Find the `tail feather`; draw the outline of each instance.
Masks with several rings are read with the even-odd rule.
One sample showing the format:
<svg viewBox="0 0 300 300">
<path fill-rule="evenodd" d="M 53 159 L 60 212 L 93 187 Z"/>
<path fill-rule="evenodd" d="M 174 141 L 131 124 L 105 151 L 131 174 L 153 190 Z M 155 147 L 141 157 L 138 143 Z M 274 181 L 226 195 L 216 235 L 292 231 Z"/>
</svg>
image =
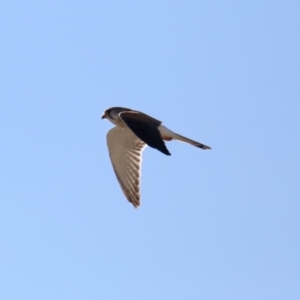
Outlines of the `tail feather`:
<svg viewBox="0 0 300 300">
<path fill-rule="evenodd" d="M 165 127 L 166 126 L 161 125 L 159 128 L 161 134 L 164 140 L 170 140 L 174 139 L 180 141 L 191 144 L 192 145 L 202 149 L 205 150 L 211 149 L 212 148 L 203 144 L 190 139 L 176 133 L 172 131 Z"/>
<path fill-rule="evenodd" d="M 173 138 L 176 140 L 188 143 L 204 150 L 208 150 L 212 148 L 208 146 L 203 144 L 190 139 L 180 135 L 176 133 L 175 132 Z"/>
</svg>

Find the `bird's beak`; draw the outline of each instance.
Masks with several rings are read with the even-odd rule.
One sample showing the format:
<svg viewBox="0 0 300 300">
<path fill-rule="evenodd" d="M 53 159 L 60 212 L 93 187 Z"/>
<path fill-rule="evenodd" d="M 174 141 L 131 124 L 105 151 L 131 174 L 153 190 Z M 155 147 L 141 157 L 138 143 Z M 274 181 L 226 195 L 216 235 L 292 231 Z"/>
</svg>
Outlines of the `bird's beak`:
<svg viewBox="0 0 300 300">
<path fill-rule="evenodd" d="M 107 116 L 105 111 L 102 116 L 102 119 L 105 119 Z"/>
</svg>

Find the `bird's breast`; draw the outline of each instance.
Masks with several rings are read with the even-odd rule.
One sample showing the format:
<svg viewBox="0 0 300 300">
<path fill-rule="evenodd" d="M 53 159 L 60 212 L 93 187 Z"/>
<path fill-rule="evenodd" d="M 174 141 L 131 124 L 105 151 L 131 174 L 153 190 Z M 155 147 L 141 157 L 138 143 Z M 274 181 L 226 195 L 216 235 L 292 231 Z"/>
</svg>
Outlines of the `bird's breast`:
<svg viewBox="0 0 300 300">
<path fill-rule="evenodd" d="M 127 126 L 124 121 L 123 121 L 119 118 L 117 119 L 109 118 L 109 121 L 113 123 L 115 125 L 123 128 L 127 127 Z"/>
</svg>

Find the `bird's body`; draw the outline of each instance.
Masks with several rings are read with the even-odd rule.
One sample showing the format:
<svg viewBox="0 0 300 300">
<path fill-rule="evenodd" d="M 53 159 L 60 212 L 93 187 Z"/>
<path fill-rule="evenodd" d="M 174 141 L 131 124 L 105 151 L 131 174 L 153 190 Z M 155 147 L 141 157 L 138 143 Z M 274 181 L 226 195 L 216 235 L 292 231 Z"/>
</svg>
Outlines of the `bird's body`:
<svg viewBox="0 0 300 300">
<path fill-rule="evenodd" d="M 141 112 L 121 107 L 112 107 L 103 113 L 102 119 L 106 118 L 116 126 L 107 133 L 107 141 L 110 157 L 116 176 L 127 199 L 137 208 L 140 204 L 140 195 L 139 191 L 140 181 L 140 175 L 142 151 L 147 145 L 158 150 L 167 155 L 171 155 L 166 146 L 164 141 L 178 140 L 195 146 L 205 150 L 211 148 L 205 145 L 192 140 L 178 134 L 170 130 L 166 127 L 162 125 L 162 122 L 152 117 Z"/>
</svg>

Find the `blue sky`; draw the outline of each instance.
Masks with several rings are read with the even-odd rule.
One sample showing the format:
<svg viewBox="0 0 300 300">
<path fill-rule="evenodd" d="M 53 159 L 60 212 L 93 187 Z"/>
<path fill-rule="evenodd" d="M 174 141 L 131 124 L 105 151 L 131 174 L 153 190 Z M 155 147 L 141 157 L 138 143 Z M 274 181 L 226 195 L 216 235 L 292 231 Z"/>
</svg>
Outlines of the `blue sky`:
<svg viewBox="0 0 300 300">
<path fill-rule="evenodd" d="M 1 49 L 0 130 L 1 141 L 0 154 L 0 298 L 25 300 L 134 299 L 198 299 L 219 300 L 300 299 L 299 178 L 300 80 L 299 1 L 48 1 L 7 1 L 1 5 L 0 16 Z M 143 111 L 163 121 L 166 127 L 212 147 L 209 152 L 176 141 L 167 144 L 172 156 L 168 157 L 151 148 L 144 150 L 142 173 L 142 205 L 137 211 L 123 196 L 108 159 L 105 134 L 113 125 L 100 119 L 102 112 L 110 106 L 124 106 Z"/>
</svg>

